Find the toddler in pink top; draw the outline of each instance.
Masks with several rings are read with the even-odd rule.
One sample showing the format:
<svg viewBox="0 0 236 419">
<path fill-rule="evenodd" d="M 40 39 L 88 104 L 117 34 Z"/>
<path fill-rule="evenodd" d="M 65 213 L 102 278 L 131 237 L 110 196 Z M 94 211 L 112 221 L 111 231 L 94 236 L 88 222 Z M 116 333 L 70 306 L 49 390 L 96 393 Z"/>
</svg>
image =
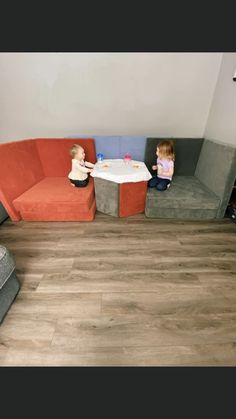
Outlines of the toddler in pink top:
<svg viewBox="0 0 236 419">
<path fill-rule="evenodd" d="M 157 190 L 162 191 L 166 190 L 170 185 L 174 172 L 174 157 L 175 159 L 174 151 L 173 142 L 169 140 L 165 140 L 158 144 L 156 152 L 157 158 L 157 164 L 152 167 L 153 170 L 157 170 L 157 175 L 150 179 L 148 186 L 152 188 L 156 187 Z"/>
</svg>

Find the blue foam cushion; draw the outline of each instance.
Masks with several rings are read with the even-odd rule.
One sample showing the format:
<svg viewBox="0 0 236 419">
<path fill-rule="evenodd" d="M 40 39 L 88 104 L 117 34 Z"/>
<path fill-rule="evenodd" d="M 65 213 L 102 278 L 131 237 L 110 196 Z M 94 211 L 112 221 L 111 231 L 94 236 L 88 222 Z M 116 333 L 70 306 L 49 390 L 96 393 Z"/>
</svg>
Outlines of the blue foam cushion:
<svg viewBox="0 0 236 419">
<path fill-rule="evenodd" d="M 118 136 L 92 136 L 94 137 L 91 137 L 95 139 L 96 153 L 103 153 L 104 157 L 104 159 L 111 159 L 120 158 L 120 151 L 119 153 L 120 145 L 120 137 Z"/>
<path fill-rule="evenodd" d="M 146 137 L 138 136 L 104 136 L 92 135 L 88 136 L 77 135 L 73 136 L 69 136 L 65 138 L 94 138 L 96 150 L 96 154 L 103 153 L 105 159 L 123 158 L 125 153 L 129 152 L 134 160 L 144 161 L 145 147 L 146 141 Z"/>
<path fill-rule="evenodd" d="M 124 154 L 128 151 L 131 155 L 133 160 L 144 161 L 145 148 L 146 142 L 146 137 L 130 136 L 121 136 L 120 139 L 120 158 L 123 158 Z"/>
</svg>

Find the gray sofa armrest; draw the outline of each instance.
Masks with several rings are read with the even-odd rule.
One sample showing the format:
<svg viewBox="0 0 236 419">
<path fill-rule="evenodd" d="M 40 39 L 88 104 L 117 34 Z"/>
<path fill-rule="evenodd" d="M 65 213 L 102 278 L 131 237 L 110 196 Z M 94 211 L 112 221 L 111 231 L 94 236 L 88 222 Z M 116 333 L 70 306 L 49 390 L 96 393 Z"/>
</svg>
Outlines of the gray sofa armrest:
<svg viewBox="0 0 236 419">
<path fill-rule="evenodd" d="M 220 198 L 220 204 L 217 213 L 217 218 L 223 217 L 232 191 L 236 175 L 236 147 L 223 143 L 207 139 L 206 139 L 203 144 L 200 154 L 195 173 L 195 176 L 210 190 L 217 196 Z"/>
</svg>

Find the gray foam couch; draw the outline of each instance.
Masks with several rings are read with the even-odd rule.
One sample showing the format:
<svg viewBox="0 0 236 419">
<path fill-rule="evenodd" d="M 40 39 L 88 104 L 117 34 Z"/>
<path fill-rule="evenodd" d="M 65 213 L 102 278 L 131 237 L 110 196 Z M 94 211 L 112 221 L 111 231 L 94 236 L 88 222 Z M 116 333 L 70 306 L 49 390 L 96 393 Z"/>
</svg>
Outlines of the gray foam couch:
<svg viewBox="0 0 236 419">
<path fill-rule="evenodd" d="M 20 284 L 15 272 L 15 261 L 13 256 L 5 247 L 0 245 L 0 323 L 2 322 L 9 309 L 15 298 L 20 288 Z"/>
<path fill-rule="evenodd" d="M 8 215 L 5 209 L 1 203 L 0 201 L 0 225 L 7 217 L 8 219 Z"/>
<path fill-rule="evenodd" d="M 169 218 L 210 219 L 223 217 L 232 191 L 236 176 L 236 147 L 221 143 L 211 140 L 199 138 L 171 138 L 174 142 L 176 155 L 175 164 L 175 171 L 171 186 L 170 188 L 163 192 L 158 191 L 154 188 L 148 190 L 146 199 L 145 216 L 152 218 Z M 155 155 L 157 144 L 164 138 L 147 138 L 145 153 L 145 162 L 150 172 L 154 174 L 151 167 L 155 164 Z"/>
</svg>

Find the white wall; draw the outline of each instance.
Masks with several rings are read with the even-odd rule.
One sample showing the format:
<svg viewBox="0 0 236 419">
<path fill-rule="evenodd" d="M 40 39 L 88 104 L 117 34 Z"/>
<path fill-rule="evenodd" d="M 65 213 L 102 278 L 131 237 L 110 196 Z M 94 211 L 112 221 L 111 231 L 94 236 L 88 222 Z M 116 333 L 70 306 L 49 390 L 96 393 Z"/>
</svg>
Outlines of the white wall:
<svg viewBox="0 0 236 419">
<path fill-rule="evenodd" d="M 236 82 L 233 82 L 232 78 L 235 70 L 236 70 L 236 53 L 224 53 L 223 56 L 218 79 L 216 86 L 204 135 L 206 138 L 213 139 L 231 144 L 236 145 Z"/>
<path fill-rule="evenodd" d="M 222 53 L 0 53 L 0 141 L 42 136 L 46 137 L 74 135 L 145 135 L 199 137 L 203 136 L 222 57 Z"/>
</svg>

